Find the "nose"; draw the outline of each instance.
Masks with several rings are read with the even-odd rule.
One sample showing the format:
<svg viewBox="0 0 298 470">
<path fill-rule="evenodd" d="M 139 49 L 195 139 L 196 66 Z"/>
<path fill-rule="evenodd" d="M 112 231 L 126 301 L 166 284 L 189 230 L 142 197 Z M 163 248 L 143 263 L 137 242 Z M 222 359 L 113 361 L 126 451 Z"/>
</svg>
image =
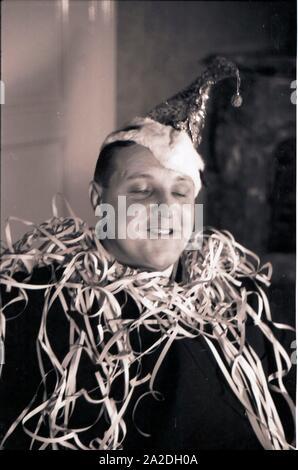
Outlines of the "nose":
<svg viewBox="0 0 298 470">
<path fill-rule="evenodd" d="M 159 206 L 162 204 L 169 205 L 173 204 L 175 201 L 175 199 L 169 190 L 165 189 L 161 189 L 156 196 L 156 200 L 155 203 Z"/>
<path fill-rule="evenodd" d="M 171 220 L 173 216 L 173 212 L 172 211 L 173 209 L 172 204 L 176 203 L 175 199 L 171 193 L 172 192 L 162 189 L 164 190 L 159 191 L 155 198 L 154 197 L 154 201 L 151 201 L 153 204 L 151 216 L 158 217 L 158 223 L 161 224 L 162 220 Z"/>
</svg>

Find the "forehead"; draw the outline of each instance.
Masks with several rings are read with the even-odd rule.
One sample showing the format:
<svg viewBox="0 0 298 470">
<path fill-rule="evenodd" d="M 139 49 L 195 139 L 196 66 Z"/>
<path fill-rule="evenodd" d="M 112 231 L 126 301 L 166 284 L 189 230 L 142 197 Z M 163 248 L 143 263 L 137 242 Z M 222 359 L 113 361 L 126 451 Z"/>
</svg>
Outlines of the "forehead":
<svg viewBox="0 0 298 470">
<path fill-rule="evenodd" d="M 155 168 L 160 168 L 162 167 L 159 162 L 148 148 L 138 144 L 136 144 L 126 147 L 120 147 L 115 150 L 114 160 L 115 164 L 115 170 L 120 171 L 134 169 L 138 168 L 139 169 L 152 167 Z"/>
<path fill-rule="evenodd" d="M 192 182 L 190 177 L 170 169 L 165 168 L 154 156 L 152 152 L 147 148 L 138 144 L 127 147 L 118 148 L 115 150 L 114 159 L 115 177 L 119 176 L 123 181 L 123 178 L 128 179 L 134 175 L 149 173 L 154 175 L 155 174 L 160 176 L 162 174 L 175 179 L 179 178 L 179 179 Z"/>
</svg>

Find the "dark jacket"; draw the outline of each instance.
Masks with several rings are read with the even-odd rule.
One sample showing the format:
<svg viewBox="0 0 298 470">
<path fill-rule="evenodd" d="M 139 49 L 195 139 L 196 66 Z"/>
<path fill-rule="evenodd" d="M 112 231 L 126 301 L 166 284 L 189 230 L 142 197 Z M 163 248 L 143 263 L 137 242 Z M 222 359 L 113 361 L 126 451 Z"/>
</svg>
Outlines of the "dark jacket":
<svg viewBox="0 0 298 470">
<path fill-rule="evenodd" d="M 141 435 L 134 425 L 132 419 L 132 411 L 137 399 L 147 390 L 148 383 L 138 387 L 126 414 L 127 433 L 123 446 L 125 450 L 139 449 L 145 450 L 262 449 L 250 425 L 244 409 L 229 387 L 207 344 L 202 337 L 192 339 L 177 340 L 172 344 L 158 373 L 154 389 L 162 393 L 164 400 L 158 401 L 148 394 L 140 403 L 135 414 L 135 424 L 150 437 Z M 35 341 L 38 331 L 43 300 L 42 291 L 30 291 L 29 296 L 29 304 L 20 317 L 7 321 L 7 329 L 5 363 L 0 383 L 0 436 L 1 440 L 9 427 L 34 395 L 41 379 L 37 363 Z M 57 339 L 57 347 L 63 355 L 65 337 L 63 322 L 63 316 L 59 302 L 54 305 L 55 314 L 49 328 Z M 255 328 L 252 324 L 246 329 L 250 342 L 254 344 L 267 371 L 270 366 L 270 359 L 266 352 L 266 346 Z M 19 425 L 6 444 L 4 449 L 28 449 L 30 440 Z M 31 283 L 42 284 L 48 282 L 51 274 L 49 268 L 35 268 Z M 161 349 L 144 358 L 143 364 L 144 372 L 152 370 Z M 131 316 L 132 309 L 137 313 L 132 301 L 129 297 L 122 314 Z M 2 287 L 2 294 L 4 303 L 15 295 L 15 289 L 8 295 Z M 89 412 L 85 409 L 77 419 L 83 423 Z M 15 307 L 12 306 L 7 314 L 9 318 L 13 316 Z M 17 274 L 16 279 L 21 280 L 25 275 Z M 179 268 L 177 275 L 177 281 L 182 272 Z M 286 412 L 285 419 L 289 423 L 289 417 Z M 121 292 L 118 300 L 123 301 Z"/>
</svg>

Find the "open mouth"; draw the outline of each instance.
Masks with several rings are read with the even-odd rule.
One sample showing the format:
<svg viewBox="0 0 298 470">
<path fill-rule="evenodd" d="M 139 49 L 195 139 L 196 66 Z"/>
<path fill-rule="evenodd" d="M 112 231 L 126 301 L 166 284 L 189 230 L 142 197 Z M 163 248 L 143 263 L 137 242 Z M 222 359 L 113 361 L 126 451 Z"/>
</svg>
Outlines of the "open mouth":
<svg viewBox="0 0 298 470">
<path fill-rule="evenodd" d="M 167 229 L 155 228 L 151 228 L 147 230 L 150 234 L 159 235 L 169 235 L 173 234 L 173 229 L 171 228 Z"/>
</svg>

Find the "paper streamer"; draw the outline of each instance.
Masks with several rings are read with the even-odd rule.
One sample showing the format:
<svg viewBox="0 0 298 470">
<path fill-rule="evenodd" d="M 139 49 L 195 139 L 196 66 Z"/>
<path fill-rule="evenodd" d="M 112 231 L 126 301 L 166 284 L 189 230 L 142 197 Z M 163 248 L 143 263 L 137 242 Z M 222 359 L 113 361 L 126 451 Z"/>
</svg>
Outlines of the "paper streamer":
<svg viewBox="0 0 298 470">
<path fill-rule="evenodd" d="M 137 387 L 147 382 L 149 392 L 158 400 L 159 391 L 154 389 L 154 381 L 163 360 L 173 341 L 203 335 L 228 384 L 243 406 L 253 429 L 264 449 L 283 450 L 295 449 L 294 443 L 287 442 L 282 424 L 270 393 L 270 389 L 283 395 L 295 421 L 294 404 L 283 384 L 283 379 L 292 366 L 289 356 L 274 334 L 274 329 L 293 329 L 287 325 L 272 323 L 270 308 L 264 288 L 269 286 L 273 268 L 270 263 L 262 265 L 257 255 L 238 244 L 230 232 L 209 227 L 204 227 L 202 249 L 182 252 L 183 278 L 179 284 L 158 272 L 150 272 L 125 266 L 115 260 L 108 260 L 93 228 L 76 216 L 67 202 L 70 217 L 58 217 L 57 194 L 53 199 L 53 217 L 38 225 L 15 217 L 9 217 L 6 226 L 6 244 L 1 255 L 1 282 L 8 291 L 17 287 L 18 292 L 14 299 L 2 307 L 0 313 L 0 337 L 4 344 L 10 319 L 6 317 L 7 307 L 13 303 L 20 304 L 18 315 L 24 310 L 28 301 L 27 291 L 39 289 L 44 292 L 44 305 L 40 317 L 40 328 L 36 342 L 39 366 L 42 380 L 32 400 L 10 427 L 1 444 L 1 449 L 18 425 L 32 438 L 30 449 L 79 449 L 90 450 L 106 449 L 121 450 L 127 430 L 125 413 Z M 272 347 L 276 368 L 269 378 L 265 375 L 260 359 L 246 339 L 246 323 L 250 317 Z M 48 320 L 55 312 L 52 305 L 58 298 L 69 330 L 68 338 L 62 338 L 68 350 L 64 357 L 60 358 L 48 333 Z M 96 410 L 94 421 L 81 428 L 75 428 L 69 423 L 83 400 Z M 63 275 L 44 285 L 29 283 L 35 267 L 54 266 Z M 116 295 L 120 290 L 133 298 L 139 313 L 139 318 L 124 319 Z M 84 358 L 92 363 L 94 384 L 93 389 L 78 386 L 78 379 Z M 140 336 L 140 325 L 152 334 L 152 343 L 144 350 L 134 351 L 131 345 L 132 335 Z M 158 350 L 160 354 L 152 372 L 142 377 L 142 357 Z M 13 243 L 10 223 L 15 220 L 20 221 L 31 228 L 21 239 Z M 113 398 L 112 385 L 122 377 L 123 387 L 121 400 Z M 248 277 L 253 283 L 254 289 L 248 292 L 242 283 Z M 256 312 L 248 302 L 253 295 L 259 300 Z M 19 271 L 27 274 L 23 282 L 18 282 L 14 277 Z M 96 435 L 96 429 L 99 422 L 105 427 L 104 435 Z M 94 431 L 94 438 L 87 444 L 85 436 Z M 76 312 L 80 321 L 72 315 L 72 311 Z M 133 416 L 140 400 L 135 405 Z"/>
</svg>

